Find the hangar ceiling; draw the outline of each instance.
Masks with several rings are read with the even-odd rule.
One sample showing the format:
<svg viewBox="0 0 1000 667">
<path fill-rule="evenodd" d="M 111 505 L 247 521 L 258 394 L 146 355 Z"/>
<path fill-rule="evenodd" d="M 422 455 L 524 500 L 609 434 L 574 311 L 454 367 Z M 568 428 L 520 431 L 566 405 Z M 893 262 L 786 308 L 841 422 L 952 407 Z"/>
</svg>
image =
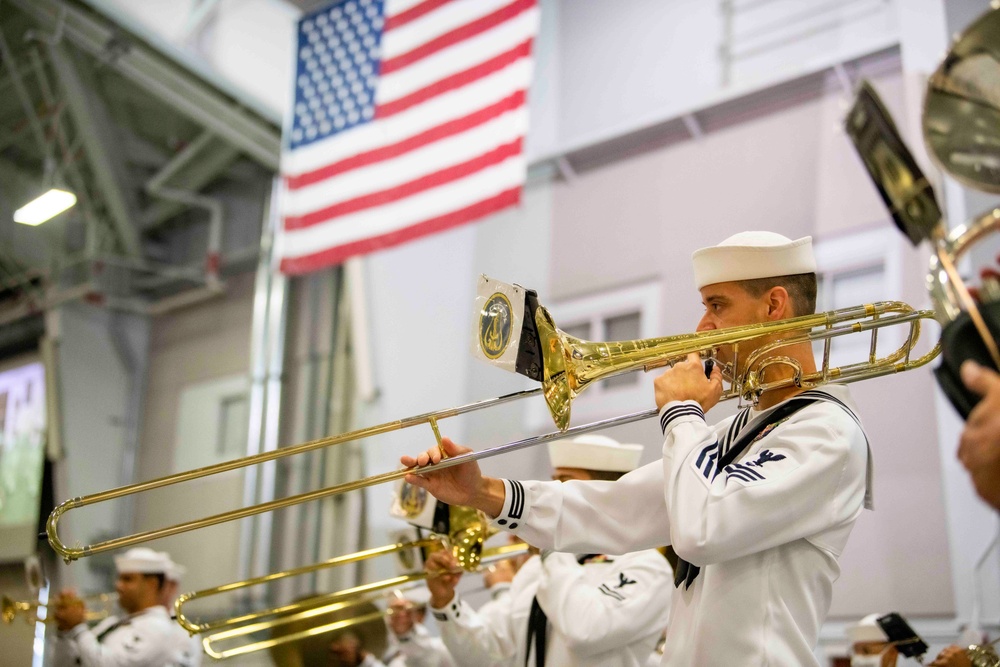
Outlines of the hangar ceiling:
<svg viewBox="0 0 1000 667">
<path fill-rule="evenodd" d="M 190 290 L 219 289 L 217 276 L 249 268 L 256 259 L 262 221 L 280 150 L 280 128 L 231 95 L 224 93 L 110 19 L 78 0 L 0 0 L 0 324 L 10 322 L 72 297 L 114 306 L 147 309 Z M 27 227 L 12 222 L 13 211 L 52 185 L 71 189 L 78 197 L 77 206 L 38 227 Z"/>
</svg>

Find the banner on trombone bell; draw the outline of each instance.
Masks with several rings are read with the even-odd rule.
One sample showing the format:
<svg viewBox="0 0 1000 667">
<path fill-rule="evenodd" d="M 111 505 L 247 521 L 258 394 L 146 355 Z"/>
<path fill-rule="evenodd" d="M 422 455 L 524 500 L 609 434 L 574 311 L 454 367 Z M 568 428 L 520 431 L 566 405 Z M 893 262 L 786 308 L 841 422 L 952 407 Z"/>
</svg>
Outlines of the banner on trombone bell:
<svg viewBox="0 0 1000 667">
<path fill-rule="evenodd" d="M 472 353 L 475 357 L 508 371 L 518 373 L 541 382 L 541 358 L 534 317 L 538 304 L 536 291 L 506 283 L 481 275 L 478 281 L 474 312 Z"/>
</svg>

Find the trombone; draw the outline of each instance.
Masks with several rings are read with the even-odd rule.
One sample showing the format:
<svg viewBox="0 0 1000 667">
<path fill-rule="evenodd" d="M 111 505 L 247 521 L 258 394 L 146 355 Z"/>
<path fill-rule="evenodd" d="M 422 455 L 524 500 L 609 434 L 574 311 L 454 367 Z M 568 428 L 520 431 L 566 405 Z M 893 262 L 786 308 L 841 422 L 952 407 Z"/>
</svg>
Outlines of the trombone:
<svg viewBox="0 0 1000 667">
<path fill-rule="evenodd" d="M 594 381 L 636 370 L 651 370 L 683 359 L 693 352 L 710 359 L 718 347 L 731 346 L 735 359 L 740 359 L 740 345 L 758 346 L 738 367 L 746 369 L 736 374 L 729 368 L 730 387 L 721 398 L 755 401 L 766 391 L 788 386 L 815 387 L 830 382 L 848 383 L 902 372 L 926 365 L 940 353 L 940 344 L 915 359 L 911 354 L 919 339 L 921 320 L 933 320 L 933 311 L 915 309 L 900 301 L 886 301 L 772 322 L 657 338 L 612 342 L 592 342 L 574 338 L 559 330 L 548 311 L 532 299 L 526 303 L 525 328 L 530 327 L 532 335 L 521 334 L 521 347 L 529 354 L 541 356 L 541 366 L 534 366 L 543 387 L 386 423 L 326 438 L 64 501 L 51 512 L 46 528 L 50 545 L 67 563 L 80 558 L 361 489 L 403 478 L 409 470 L 384 472 L 357 480 L 181 523 L 79 547 L 69 547 L 59 537 L 58 524 L 65 512 L 94 504 L 385 433 L 427 424 L 440 444 L 438 421 L 543 393 L 558 430 L 444 460 L 435 466 L 439 469 L 492 457 L 563 438 L 648 419 L 658 414 L 656 408 L 569 428 L 570 402 Z M 866 334 L 871 338 L 866 360 L 835 367 L 831 363 L 831 346 L 833 339 L 852 334 Z M 778 348 L 805 343 L 822 343 L 823 359 L 819 370 L 807 374 L 794 360 L 784 357 L 764 358 Z M 889 326 L 903 327 L 907 332 L 898 348 L 880 357 L 877 351 L 878 331 Z M 792 368 L 789 378 L 766 381 L 766 369 L 778 363 Z M 481 312 L 481 319 L 493 314 Z"/>
<path fill-rule="evenodd" d="M 39 614 L 40 609 L 47 609 L 51 604 L 45 604 L 38 601 L 17 601 L 4 594 L 0 599 L 0 617 L 4 624 L 12 624 L 18 615 L 23 615 L 26 623 L 31 624 L 36 622 L 55 623 L 54 618 L 47 613 Z M 110 592 L 85 596 L 81 599 L 85 602 L 99 603 L 104 607 L 100 610 L 94 611 L 88 609 L 83 619 L 87 622 L 93 622 L 102 620 L 111 614 L 110 605 L 117 600 L 117 595 Z"/>
<path fill-rule="evenodd" d="M 374 608 L 374 604 L 382 595 L 376 591 L 406 588 L 435 575 L 422 571 L 415 571 L 380 581 L 361 585 L 254 613 L 204 624 L 192 624 L 189 619 L 181 620 L 181 597 L 175 604 L 178 622 L 190 632 L 193 627 L 206 629 L 197 631 L 205 634 L 201 643 L 206 653 L 215 659 L 223 659 L 270 648 L 382 618 L 386 612 Z M 311 619 L 323 615 L 361 607 L 364 611 L 343 619 L 339 619 L 230 648 L 218 648 L 220 643 Z M 478 564 L 474 566 L 463 566 L 463 570 L 478 571 L 481 565 L 525 554 L 530 547 L 525 544 L 509 544 L 485 549 Z M 308 572 L 338 564 L 345 564 L 369 557 L 365 551 L 345 556 L 337 564 L 330 561 L 267 576 L 275 578 Z M 429 542 L 439 546 L 439 538 L 392 545 L 386 548 L 408 549 Z M 193 595 L 212 595 L 218 589 L 207 589 Z M 260 582 L 248 580 L 234 584 L 253 585 Z M 267 616 L 275 618 L 256 621 Z"/>
</svg>

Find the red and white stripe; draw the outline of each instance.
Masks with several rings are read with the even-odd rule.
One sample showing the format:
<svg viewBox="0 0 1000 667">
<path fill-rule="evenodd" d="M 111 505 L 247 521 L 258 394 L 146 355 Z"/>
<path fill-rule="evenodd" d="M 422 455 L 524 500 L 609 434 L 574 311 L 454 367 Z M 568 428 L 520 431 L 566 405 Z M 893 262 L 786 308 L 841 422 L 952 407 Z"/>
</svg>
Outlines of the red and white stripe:
<svg viewBox="0 0 1000 667">
<path fill-rule="evenodd" d="M 470 221 L 517 203 L 527 170 L 522 146 L 528 128 L 526 94 L 532 76 L 531 45 L 538 28 L 539 11 L 535 0 L 386 0 L 385 25 L 381 43 L 382 61 L 374 121 L 284 154 L 282 163 L 285 185 L 280 243 L 281 269 L 287 273 L 303 273 L 337 263 L 351 256 L 389 246 Z"/>
</svg>

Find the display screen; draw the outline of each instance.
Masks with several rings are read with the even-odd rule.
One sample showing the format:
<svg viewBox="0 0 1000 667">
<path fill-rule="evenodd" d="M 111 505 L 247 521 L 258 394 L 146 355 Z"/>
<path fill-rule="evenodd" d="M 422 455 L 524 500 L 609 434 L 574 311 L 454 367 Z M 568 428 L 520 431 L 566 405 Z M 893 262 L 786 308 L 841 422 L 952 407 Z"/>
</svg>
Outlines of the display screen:
<svg viewBox="0 0 1000 667">
<path fill-rule="evenodd" d="M 35 552 L 41 497 L 45 450 L 46 412 L 44 366 L 39 361 L 0 372 L 0 561 L 20 560 Z"/>
</svg>

